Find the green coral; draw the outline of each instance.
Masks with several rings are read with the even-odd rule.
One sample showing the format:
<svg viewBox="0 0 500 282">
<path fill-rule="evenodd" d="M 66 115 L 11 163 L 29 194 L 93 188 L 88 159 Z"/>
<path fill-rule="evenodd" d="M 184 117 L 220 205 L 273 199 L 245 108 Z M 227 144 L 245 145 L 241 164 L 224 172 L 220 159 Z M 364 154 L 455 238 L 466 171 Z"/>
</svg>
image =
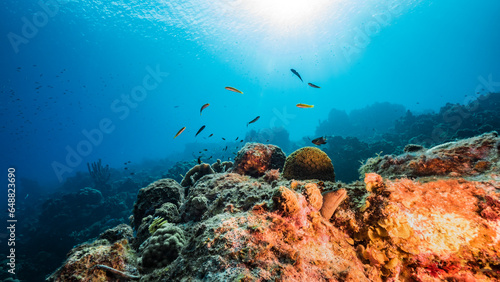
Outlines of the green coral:
<svg viewBox="0 0 500 282">
<path fill-rule="evenodd" d="M 300 180 L 315 179 L 326 181 L 335 181 L 335 176 L 333 164 L 327 154 L 318 148 L 310 147 L 304 147 L 292 153 L 286 160 L 283 171 L 283 177 L 290 179 L 296 179 Z"/>
<path fill-rule="evenodd" d="M 155 217 L 153 221 L 149 226 L 149 230 L 150 234 L 154 234 L 159 228 L 167 222 L 163 217 Z"/>
</svg>

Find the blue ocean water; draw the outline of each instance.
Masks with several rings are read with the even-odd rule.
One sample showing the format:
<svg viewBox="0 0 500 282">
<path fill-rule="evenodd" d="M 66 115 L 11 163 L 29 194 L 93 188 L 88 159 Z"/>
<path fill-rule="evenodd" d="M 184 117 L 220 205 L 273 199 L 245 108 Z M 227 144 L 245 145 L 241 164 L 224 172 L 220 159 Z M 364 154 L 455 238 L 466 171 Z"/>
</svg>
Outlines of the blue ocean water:
<svg viewBox="0 0 500 282">
<path fill-rule="evenodd" d="M 463 103 L 465 95 L 474 96 L 479 77 L 498 79 L 500 74 L 498 1 L 356 1 L 294 1 L 290 4 L 280 1 L 110 1 L 7 1 L 2 12 L 1 34 L 2 64 L 2 158 L 4 165 L 17 167 L 20 175 L 46 183 L 54 183 L 86 168 L 86 163 L 101 158 L 115 168 L 127 161 L 139 162 L 145 159 L 185 158 L 191 154 L 183 152 L 187 143 L 222 143 L 221 137 L 232 139 L 244 137 L 249 129 L 256 130 L 282 126 L 288 131 L 291 141 L 314 135 L 319 121 L 326 119 L 331 108 L 350 111 L 378 102 L 392 102 L 416 111 L 436 110 L 448 102 Z M 97 134 L 93 143 L 77 144 L 88 139 L 81 131 L 98 129 L 102 120 L 111 123 L 112 133 Z M 161 76 L 149 81 L 151 90 L 140 91 L 149 68 Z M 225 90 L 224 86 L 232 86 L 244 91 L 243 95 Z M 301 109 L 294 106 L 298 103 L 314 104 L 314 109 Z M 295 68 L 304 79 L 303 83 L 289 71 Z M 259 115 L 261 119 L 247 128 L 246 123 Z M 136 99 L 128 103 L 124 99 L 135 91 Z M 186 131 L 174 140 L 175 133 L 185 125 Z M 207 128 L 195 139 L 194 134 L 204 124 Z M 204 103 L 211 103 L 200 117 L 199 110 Z M 78 157 L 66 159 L 68 154 L 79 149 Z M 320 89 L 310 88 L 307 81 L 319 85 Z"/>
<path fill-rule="evenodd" d="M 287 154 L 321 136 L 327 136 L 327 152 L 333 160 L 338 179 L 352 181 L 360 160 L 382 150 L 398 150 L 408 141 L 426 141 L 417 135 L 401 137 L 407 123 L 401 122 L 398 131 L 395 122 L 409 111 L 414 115 L 436 113 L 448 103 L 466 104 L 486 94 L 500 91 L 500 2 L 493 0 L 475 1 L 426 1 L 422 0 L 382 1 L 228 0 L 144 1 L 5 0 L 1 13 L 0 48 L 2 54 L 0 96 L 1 142 L 0 157 L 5 176 L 9 167 L 15 168 L 17 179 L 25 184 L 18 186 L 17 198 L 22 210 L 51 198 L 46 193 L 68 188 L 67 180 L 81 172 L 87 175 L 87 164 L 101 159 L 113 169 L 114 182 L 129 177 L 142 186 L 154 168 L 164 173 L 179 161 L 231 159 L 246 142 L 256 141 L 280 145 Z M 59 256 L 84 237 L 72 234 L 72 240 L 61 238 Z M 395 145 L 389 149 L 382 144 L 356 155 L 368 145 L 383 140 Z M 336 156 L 336 148 L 330 140 L 345 144 L 344 153 Z M 63 258 L 55 256 L 45 275 Z M 241 90 L 243 94 L 226 90 L 227 85 Z M 314 105 L 314 108 L 298 108 L 299 103 Z M 483 130 L 500 129 L 494 122 Z M 174 139 L 175 134 L 184 126 L 186 130 Z M 485 124 L 471 124 L 467 129 L 480 127 Z M 466 121 L 472 113 L 459 114 Z M 290 70 L 299 72 L 303 82 Z M 445 140 L 437 135 L 434 143 Z M 201 106 L 211 104 L 200 114 Z M 445 130 L 455 125 L 444 124 Z M 258 116 L 257 122 L 247 124 Z M 321 88 L 310 87 L 309 82 Z M 195 136 L 203 125 L 204 130 Z"/>
</svg>

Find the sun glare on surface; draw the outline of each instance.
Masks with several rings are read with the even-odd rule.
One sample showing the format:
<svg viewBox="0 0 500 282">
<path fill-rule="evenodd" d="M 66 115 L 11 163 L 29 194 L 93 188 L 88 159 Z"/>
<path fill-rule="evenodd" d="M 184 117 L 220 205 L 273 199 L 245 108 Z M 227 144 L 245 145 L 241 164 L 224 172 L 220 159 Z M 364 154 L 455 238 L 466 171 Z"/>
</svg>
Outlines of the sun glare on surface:
<svg viewBox="0 0 500 282">
<path fill-rule="evenodd" d="M 291 27 L 307 23 L 316 18 L 322 13 L 322 8 L 326 8 L 328 1 L 326 0 L 254 0 L 250 1 L 245 1 L 246 10 L 254 14 L 265 22 L 279 28 L 287 26 Z"/>
</svg>

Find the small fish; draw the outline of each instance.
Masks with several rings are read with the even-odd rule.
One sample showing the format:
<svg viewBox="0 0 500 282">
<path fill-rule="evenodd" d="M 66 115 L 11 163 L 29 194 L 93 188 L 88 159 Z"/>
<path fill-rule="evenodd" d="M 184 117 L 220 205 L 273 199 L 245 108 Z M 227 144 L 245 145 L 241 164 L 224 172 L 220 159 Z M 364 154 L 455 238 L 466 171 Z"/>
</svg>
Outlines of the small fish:
<svg viewBox="0 0 500 282">
<path fill-rule="evenodd" d="M 175 106 L 173 107 L 175 108 L 179 108 L 179 106 L 177 105 Z"/>
<path fill-rule="evenodd" d="M 248 126 L 248 125 L 257 121 L 260 117 L 261 116 L 258 116 L 252 120 L 251 121 L 247 123 L 247 128 Z"/>
<path fill-rule="evenodd" d="M 124 169 L 127 170 L 129 168 L 125 167 Z"/>
<path fill-rule="evenodd" d="M 233 87 L 228 86 L 224 88 L 227 90 L 232 91 L 238 93 L 243 94 L 243 92 Z"/>
<path fill-rule="evenodd" d="M 222 141 L 223 139 L 225 142 L 226 139 L 222 137 Z"/>
<path fill-rule="evenodd" d="M 212 159 L 212 156 L 211 156 L 207 159 Z"/>
<path fill-rule="evenodd" d="M 223 151 L 226 151 L 228 147 L 227 145 Z"/>
<path fill-rule="evenodd" d="M 239 141 L 241 142 L 245 141 L 243 140 L 243 139 Z"/>
<path fill-rule="evenodd" d="M 128 163 L 131 163 L 131 161 L 128 161 Z"/>
<path fill-rule="evenodd" d="M 303 83 L 303 81 L 300 75 L 296 70 L 292 69 L 290 69 L 293 74 L 295 74 Z"/>
<path fill-rule="evenodd" d="M 312 142 L 314 144 L 319 146 L 320 145 L 328 143 L 326 142 L 326 138 L 322 137 L 318 137 L 320 138 L 313 139 Z"/>
<path fill-rule="evenodd" d="M 195 137 L 205 129 L 205 125 L 203 125 L 198 131 L 195 135 Z"/>
<path fill-rule="evenodd" d="M 29 196 L 29 194 L 27 194 L 24 199 L 25 201 Z"/>
<path fill-rule="evenodd" d="M 208 136 L 208 137 L 212 137 L 213 135 L 213 133 Z"/>
<path fill-rule="evenodd" d="M 235 141 L 237 141 L 239 138 L 240 137 L 236 137 Z"/>
<path fill-rule="evenodd" d="M 134 175 L 136 173 L 132 172 L 131 171 L 130 175 Z"/>
<path fill-rule="evenodd" d="M 201 165 L 201 157 L 202 156 L 198 157 L 197 161 L 199 165 L 200 163 Z"/>
<path fill-rule="evenodd" d="M 320 87 L 312 83 L 308 83 L 309 86 L 315 88 L 320 88 Z"/>
<path fill-rule="evenodd" d="M 184 127 L 180 129 L 174 137 L 174 139 L 180 135 L 186 128 L 187 127 Z"/>
<path fill-rule="evenodd" d="M 314 108 L 314 105 L 311 105 L 299 103 L 299 104 L 296 105 L 297 107 L 302 108 Z"/>
<path fill-rule="evenodd" d="M 203 105 L 200 110 L 200 115 L 202 115 L 202 111 L 209 106 L 211 105 L 208 103 L 207 103 Z"/>
<path fill-rule="evenodd" d="M 203 151 L 208 151 L 208 149 L 203 149 Z"/>
</svg>

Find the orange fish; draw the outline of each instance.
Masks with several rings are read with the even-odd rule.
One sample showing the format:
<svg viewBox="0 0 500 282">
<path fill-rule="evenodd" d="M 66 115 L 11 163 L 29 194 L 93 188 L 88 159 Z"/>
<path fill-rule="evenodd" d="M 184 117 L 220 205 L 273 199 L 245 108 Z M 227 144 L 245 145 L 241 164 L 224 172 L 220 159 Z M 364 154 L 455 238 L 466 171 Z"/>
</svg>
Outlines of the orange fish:
<svg viewBox="0 0 500 282">
<path fill-rule="evenodd" d="M 200 110 L 200 115 L 202 115 L 202 111 L 209 106 L 211 105 L 208 103 L 207 103 L 203 105 Z"/>
<path fill-rule="evenodd" d="M 232 91 L 238 93 L 243 94 L 243 92 L 233 87 L 228 86 L 224 88 L 227 90 Z"/>
<path fill-rule="evenodd" d="M 174 139 L 180 135 L 186 128 L 187 127 L 184 127 L 180 129 L 174 137 Z"/>
<path fill-rule="evenodd" d="M 320 88 L 320 87 L 312 83 L 308 83 L 308 85 L 314 88 Z"/>
<path fill-rule="evenodd" d="M 296 105 L 297 107 L 302 108 L 314 108 L 314 105 L 311 105 L 299 103 L 299 104 Z"/>
</svg>

